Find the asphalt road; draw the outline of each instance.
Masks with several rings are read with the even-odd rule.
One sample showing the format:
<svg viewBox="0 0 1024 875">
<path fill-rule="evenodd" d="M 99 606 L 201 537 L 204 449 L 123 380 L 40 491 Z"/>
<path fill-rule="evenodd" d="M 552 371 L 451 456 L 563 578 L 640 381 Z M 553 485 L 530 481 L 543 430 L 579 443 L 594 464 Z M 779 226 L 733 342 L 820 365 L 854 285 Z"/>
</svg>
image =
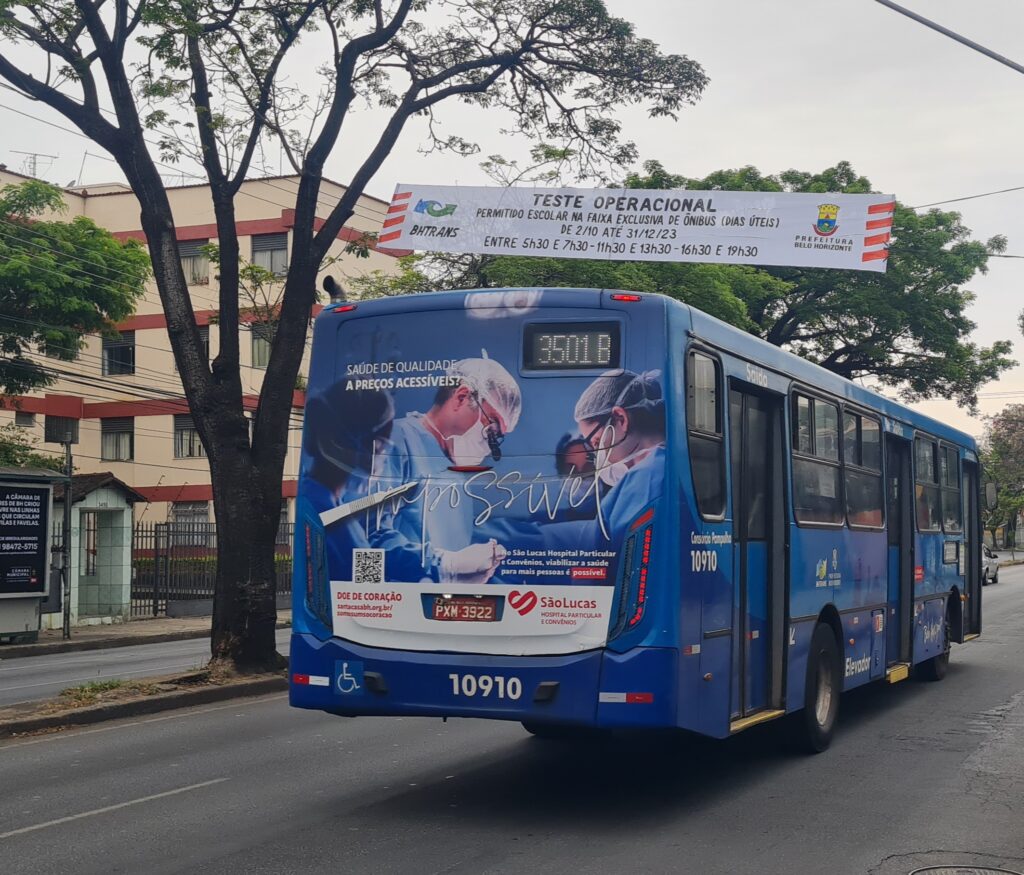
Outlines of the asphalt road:
<svg viewBox="0 0 1024 875">
<path fill-rule="evenodd" d="M 28 701 L 51 698 L 65 688 L 97 680 L 117 678 L 127 680 L 200 668 L 210 659 L 210 638 L 203 638 L 102 650 L 76 652 L 0 660 L 0 707 Z M 277 631 L 278 646 L 282 652 L 287 653 L 290 629 Z M 0 857 L 0 873 L 4 867 Z"/>
<path fill-rule="evenodd" d="M 411 873 L 537 873 L 650 873 L 850 875 L 904 875 L 921 866 L 973 864 L 1024 870 L 1024 570 L 1007 568 L 985 593 L 985 633 L 980 640 L 956 649 L 944 682 L 874 685 L 843 698 L 840 731 L 830 751 L 812 758 L 782 751 L 778 724 L 768 724 L 724 742 L 686 738 L 623 738 L 604 743 L 568 745 L 531 739 L 517 725 L 477 721 L 346 719 L 289 710 L 282 694 L 0 744 L 0 871 L 7 873 Z"/>
</svg>

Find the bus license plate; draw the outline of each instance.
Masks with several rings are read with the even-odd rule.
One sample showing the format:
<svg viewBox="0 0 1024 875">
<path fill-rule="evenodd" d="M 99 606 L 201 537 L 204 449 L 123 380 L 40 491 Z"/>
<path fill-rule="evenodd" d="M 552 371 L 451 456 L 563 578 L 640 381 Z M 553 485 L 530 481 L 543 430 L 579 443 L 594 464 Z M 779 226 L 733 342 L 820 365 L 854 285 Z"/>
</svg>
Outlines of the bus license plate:
<svg viewBox="0 0 1024 875">
<path fill-rule="evenodd" d="M 453 598 L 435 597 L 433 605 L 433 619 L 437 620 L 460 621 L 493 621 L 497 620 L 496 597 L 471 598 Z"/>
</svg>

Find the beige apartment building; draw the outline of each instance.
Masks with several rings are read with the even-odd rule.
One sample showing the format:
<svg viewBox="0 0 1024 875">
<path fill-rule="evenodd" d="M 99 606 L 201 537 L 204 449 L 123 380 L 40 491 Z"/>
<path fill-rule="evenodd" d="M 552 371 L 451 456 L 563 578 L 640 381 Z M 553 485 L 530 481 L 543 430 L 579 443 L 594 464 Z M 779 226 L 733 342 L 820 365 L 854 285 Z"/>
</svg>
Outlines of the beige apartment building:
<svg viewBox="0 0 1024 875">
<path fill-rule="evenodd" d="M 154 283 L 150 282 L 133 317 L 118 325 L 119 339 L 90 336 L 74 362 L 46 359 L 48 365 L 63 372 L 59 380 L 39 392 L 0 401 L 0 426 L 13 421 L 39 442 L 39 449 L 61 453 L 60 439 L 69 427 L 79 438 L 73 449 L 77 473 L 109 472 L 147 500 L 134 504 L 135 521 L 212 522 L 212 491 L 206 459 L 186 403 L 169 344 L 166 322 Z M 297 175 L 247 180 L 236 197 L 237 225 L 242 257 L 279 274 L 287 269 Z M 210 357 L 217 355 L 216 291 L 209 262 L 200 247 L 216 241 L 216 225 L 207 185 L 168 188 L 197 322 L 206 339 Z M 84 215 L 121 238 L 143 239 L 137 201 L 127 185 L 114 184 L 65 188 L 66 218 Z M 367 260 L 343 253 L 347 242 L 364 232 L 380 230 L 389 204 L 365 195 L 330 253 L 337 260 L 326 270 L 345 286 L 347 279 L 377 270 L 394 271 L 397 252 L 372 251 Z M 260 323 L 242 325 L 241 350 L 242 379 L 248 408 L 255 410 L 270 347 Z M 291 439 L 282 486 L 282 505 L 293 518 L 291 503 L 296 493 L 304 391 L 294 392 Z M 321 189 L 317 215 L 323 218 L 345 190 L 343 186 L 326 180 Z M 0 168 L 0 186 L 21 183 L 27 178 Z M 308 345 L 301 373 L 308 370 Z"/>
</svg>

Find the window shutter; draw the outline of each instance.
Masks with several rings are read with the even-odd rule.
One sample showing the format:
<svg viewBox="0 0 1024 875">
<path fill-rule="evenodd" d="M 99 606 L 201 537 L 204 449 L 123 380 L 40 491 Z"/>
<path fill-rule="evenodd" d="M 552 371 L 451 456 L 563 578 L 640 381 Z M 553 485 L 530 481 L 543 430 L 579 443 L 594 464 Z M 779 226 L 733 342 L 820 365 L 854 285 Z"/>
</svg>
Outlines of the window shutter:
<svg viewBox="0 0 1024 875">
<path fill-rule="evenodd" d="M 252 249 L 253 253 L 287 248 L 287 242 L 288 238 L 287 233 L 274 234 L 254 235 L 252 238 Z"/>
</svg>

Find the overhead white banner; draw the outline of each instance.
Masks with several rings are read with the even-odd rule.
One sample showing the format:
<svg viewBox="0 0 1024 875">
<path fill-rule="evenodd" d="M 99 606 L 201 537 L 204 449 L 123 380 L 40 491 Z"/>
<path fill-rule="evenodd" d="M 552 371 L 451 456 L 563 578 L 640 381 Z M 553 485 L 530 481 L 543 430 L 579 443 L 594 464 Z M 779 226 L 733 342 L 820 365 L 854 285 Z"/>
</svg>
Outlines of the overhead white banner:
<svg viewBox="0 0 1024 875">
<path fill-rule="evenodd" d="M 851 269 L 885 272 L 895 200 L 893 195 L 738 192 L 729 191 L 556 189 L 398 185 L 378 242 L 381 247 L 445 252 L 613 260 L 720 263 Z"/>
</svg>

